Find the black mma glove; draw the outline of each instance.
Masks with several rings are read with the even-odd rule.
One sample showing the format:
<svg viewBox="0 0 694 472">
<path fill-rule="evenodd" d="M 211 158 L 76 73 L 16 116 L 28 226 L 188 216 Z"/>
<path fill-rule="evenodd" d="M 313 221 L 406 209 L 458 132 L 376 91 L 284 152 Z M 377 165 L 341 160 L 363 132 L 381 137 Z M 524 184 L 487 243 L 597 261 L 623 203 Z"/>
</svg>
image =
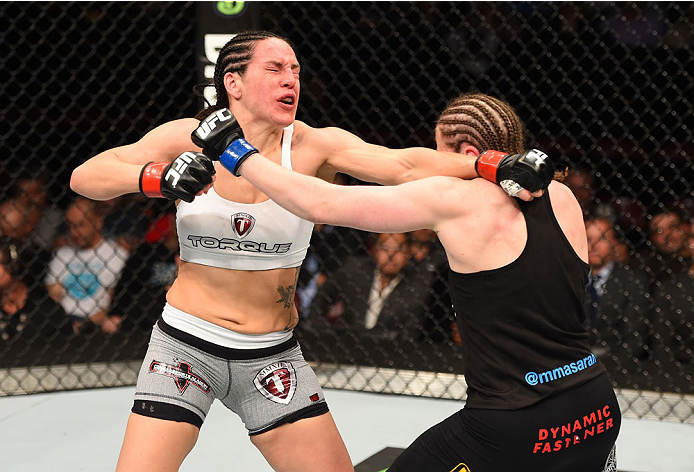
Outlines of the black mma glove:
<svg viewBox="0 0 694 472">
<path fill-rule="evenodd" d="M 480 176 L 500 185 L 509 195 L 514 197 L 524 188 L 532 193 L 539 190 L 545 190 L 553 179 L 555 166 L 546 154 L 536 149 L 532 149 L 513 155 L 499 151 L 487 150 L 480 154 L 475 163 L 475 169 Z"/>
<path fill-rule="evenodd" d="M 189 203 L 193 201 L 197 193 L 201 191 L 204 187 L 212 182 L 212 176 L 216 173 L 212 160 L 204 154 L 196 152 L 184 152 L 171 163 L 161 162 L 151 162 L 145 165 L 140 173 L 139 186 L 141 193 L 152 198 L 162 197 L 170 200 L 181 199 Z"/>
<path fill-rule="evenodd" d="M 238 169 L 245 159 L 258 151 L 244 139 L 244 134 L 236 119 L 230 111 L 225 108 L 217 111 L 203 120 L 197 129 L 192 132 L 191 139 L 195 144 L 203 149 L 205 154 L 215 159 L 219 158 L 222 165 L 234 175 L 239 176 Z"/>
</svg>

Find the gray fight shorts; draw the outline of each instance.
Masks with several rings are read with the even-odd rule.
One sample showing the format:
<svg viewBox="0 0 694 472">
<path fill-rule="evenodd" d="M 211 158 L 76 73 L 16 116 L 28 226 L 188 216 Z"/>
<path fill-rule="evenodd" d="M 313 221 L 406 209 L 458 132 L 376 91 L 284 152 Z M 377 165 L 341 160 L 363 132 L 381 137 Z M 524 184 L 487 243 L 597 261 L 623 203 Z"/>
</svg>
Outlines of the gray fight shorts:
<svg viewBox="0 0 694 472">
<path fill-rule="evenodd" d="M 283 424 L 328 413 L 328 409 L 324 396 L 314 372 L 304 359 L 298 343 L 295 337 L 275 346 L 250 350 L 223 347 L 198 338 L 165 323 L 163 319 L 159 319 L 153 329 L 147 353 L 138 377 L 133 413 L 174 421 L 182 421 L 201 426 L 215 398 L 219 399 L 226 407 L 239 415 L 250 435 L 260 434 Z"/>
</svg>

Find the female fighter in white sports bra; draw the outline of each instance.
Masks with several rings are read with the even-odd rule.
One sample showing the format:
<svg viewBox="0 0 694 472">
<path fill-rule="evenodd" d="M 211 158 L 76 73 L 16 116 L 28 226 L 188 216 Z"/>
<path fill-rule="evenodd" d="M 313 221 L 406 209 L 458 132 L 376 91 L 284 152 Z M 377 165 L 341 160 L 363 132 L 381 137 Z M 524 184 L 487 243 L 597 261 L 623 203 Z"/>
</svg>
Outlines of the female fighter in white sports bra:
<svg viewBox="0 0 694 472">
<path fill-rule="evenodd" d="M 199 429 L 215 397 L 242 417 L 252 441 L 276 471 L 352 471 L 350 458 L 329 412 L 316 377 L 304 360 L 292 331 L 299 320 L 293 297 L 299 269 L 307 247 L 313 225 L 282 210 L 251 184 L 226 172 L 216 172 L 214 163 L 191 140 L 191 133 L 201 125 L 203 132 L 226 119 L 221 110 L 229 107 L 248 138 L 264 156 L 297 172 L 330 181 L 338 170 L 366 181 L 394 184 L 432 175 L 447 175 L 470 179 L 478 176 L 473 158 L 421 148 L 394 150 L 367 143 L 340 128 L 313 128 L 295 119 L 299 97 L 299 64 L 288 41 L 268 32 L 245 32 L 237 35 L 220 50 L 213 79 L 219 101 L 194 118 L 174 120 L 152 130 L 137 142 L 99 153 L 73 171 L 71 189 L 96 201 L 140 191 L 149 196 L 181 200 L 177 216 L 182 261 L 178 276 L 167 295 L 167 305 L 155 328 L 139 377 L 133 406 L 117 466 L 118 471 L 177 470 L 197 440 Z M 527 190 L 520 190 L 522 199 L 532 198 Z M 490 163 L 502 172 L 503 162 Z"/>
</svg>

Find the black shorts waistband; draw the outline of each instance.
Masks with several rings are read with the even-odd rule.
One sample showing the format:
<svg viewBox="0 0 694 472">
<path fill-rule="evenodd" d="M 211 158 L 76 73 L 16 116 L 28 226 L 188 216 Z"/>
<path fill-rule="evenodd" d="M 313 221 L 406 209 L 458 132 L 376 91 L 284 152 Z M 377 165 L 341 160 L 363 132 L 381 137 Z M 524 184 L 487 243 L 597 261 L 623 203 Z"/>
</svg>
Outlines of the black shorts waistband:
<svg viewBox="0 0 694 472">
<path fill-rule="evenodd" d="M 295 334 L 288 340 L 274 346 L 255 349 L 238 349 L 221 346 L 199 338 L 169 325 L 160 317 L 157 322 L 157 326 L 166 334 L 178 340 L 203 351 L 211 355 L 229 360 L 246 360 L 257 359 L 276 355 L 286 351 L 298 345 L 298 341 Z"/>
</svg>

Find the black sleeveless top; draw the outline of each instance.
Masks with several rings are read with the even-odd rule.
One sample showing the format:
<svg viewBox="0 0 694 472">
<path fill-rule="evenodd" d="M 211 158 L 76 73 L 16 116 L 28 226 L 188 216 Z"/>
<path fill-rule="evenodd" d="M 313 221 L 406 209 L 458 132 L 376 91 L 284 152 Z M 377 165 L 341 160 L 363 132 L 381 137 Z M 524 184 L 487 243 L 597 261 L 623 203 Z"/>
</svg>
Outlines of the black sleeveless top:
<svg viewBox="0 0 694 472">
<path fill-rule="evenodd" d="M 523 252 L 516 260 L 501 268 L 468 274 L 449 271 L 449 288 L 456 313 L 461 337 L 468 397 L 466 408 L 517 409 L 534 404 L 554 393 L 579 385 L 600 375 L 605 369 L 591 352 L 587 341 L 588 335 L 582 324 L 584 320 L 583 302 L 589 266 L 580 259 L 563 233 L 553 213 L 548 193 L 530 202 L 518 201 L 526 221 L 527 241 Z"/>
</svg>

